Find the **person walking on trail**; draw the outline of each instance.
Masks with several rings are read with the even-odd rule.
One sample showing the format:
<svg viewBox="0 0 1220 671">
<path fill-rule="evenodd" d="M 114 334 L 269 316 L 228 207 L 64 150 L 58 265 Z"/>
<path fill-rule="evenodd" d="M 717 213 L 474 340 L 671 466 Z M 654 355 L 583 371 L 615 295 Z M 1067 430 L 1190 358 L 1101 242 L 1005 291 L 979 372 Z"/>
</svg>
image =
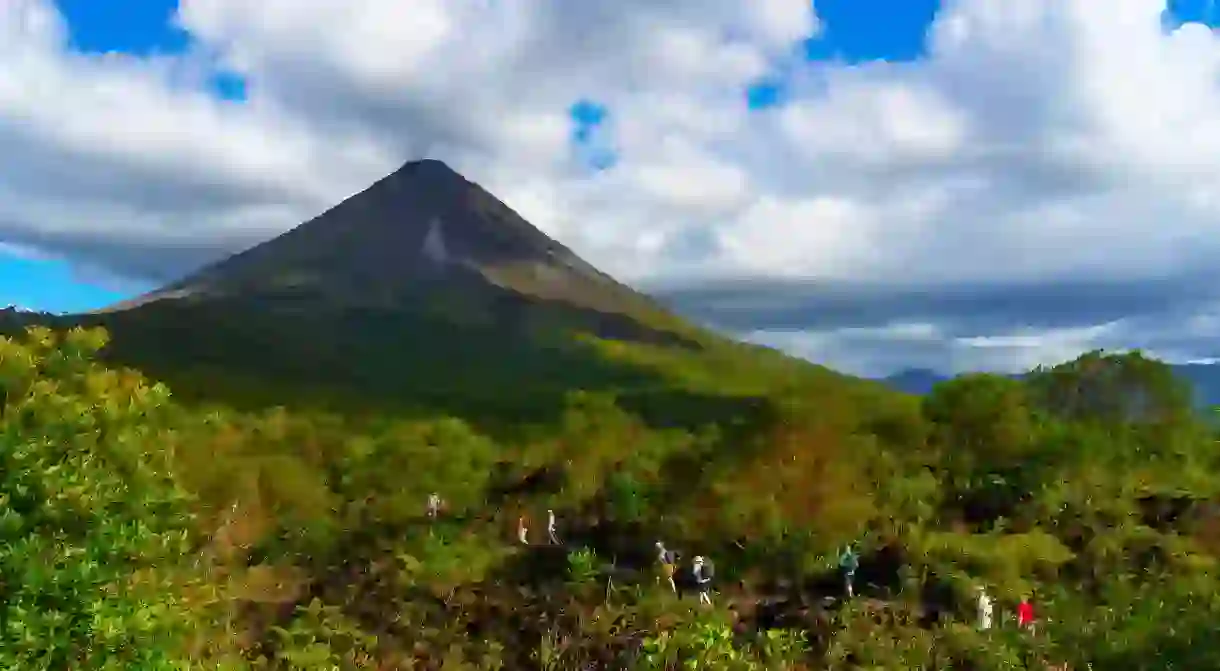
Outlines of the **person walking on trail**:
<svg viewBox="0 0 1220 671">
<path fill-rule="evenodd" d="M 676 572 L 676 554 L 665 548 L 661 541 L 657 541 L 656 546 L 658 553 L 658 560 L 661 572 L 661 577 L 666 580 L 675 595 L 677 592 L 676 585 L 674 577 Z"/>
<path fill-rule="evenodd" d="M 433 493 L 429 494 L 427 502 L 427 516 L 431 519 L 437 518 L 441 505 L 441 499 L 438 493 Z"/>
<path fill-rule="evenodd" d="M 710 563 L 706 563 L 702 556 L 695 556 L 693 563 L 693 572 L 699 596 L 699 602 L 704 605 L 711 606 L 710 591 L 714 570 Z"/>
<path fill-rule="evenodd" d="M 1033 632 L 1035 628 L 1035 615 L 1032 603 L 1028 596 L 1024 596 L 1017 607 L 1017 618 L 1018 628 L 1027 629 Z"/>
<path fill-rule="evenodd" d="M 519 516 L 517 528 L 518 539 L 521 544 L 528 545 L 527 528 L 525 518 L 524 516 Z"/>
<path fill-rule="evenodd" d="M 976 588 L 977 595 L 978 623 L 979 629 L 985 631 L 991 629 L 993 624 L 994 608 L 993 600 L 982 585 Z"/>
<path fill-rule="evenodd" d="M 553 510 L 548 509 L 547 514 L 548 512 L 547 534 L 549 543 L 553 545 L 561 545 L 556 533 L 556 519 Z"/>
<path fill-rule="evenodd" d="M 848 598 L 854 598 L 854 580 L 856 572 L 859 566 L 859 556 L 851 544 L 846 546 L 839 559 L 839 566 L 843 573 L 844 581 L 846 592 Z"/>
</svg>

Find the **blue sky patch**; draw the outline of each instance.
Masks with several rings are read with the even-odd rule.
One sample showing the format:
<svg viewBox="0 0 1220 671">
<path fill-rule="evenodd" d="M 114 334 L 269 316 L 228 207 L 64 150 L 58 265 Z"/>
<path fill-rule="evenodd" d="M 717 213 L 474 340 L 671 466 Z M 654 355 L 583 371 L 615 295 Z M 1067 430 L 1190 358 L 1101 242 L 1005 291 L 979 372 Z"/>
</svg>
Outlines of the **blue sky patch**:
<svg viewBox="0 0 1220 671">
<path fill-rule="evenodd" d="M 605 106 L 599 103 L 585 99 L 575 103 L 569 108 L 569 113 L 573 122 L 573 141 L 580 143 L 588 142 L 594 130 L 604 122 L 608 115 L 608 111 Z"/>
<path fill-rule="evenodd" d="M 596 139 L 595 133 L 605 122 L 610 113 L 604 104 L 591 100 L 585 99 L 576 102 L 569 109 L 569 115 L 572 121 L 571 141 L 574 153 L 585 165 L 595 171 L 602 171 L 614 166 L 618 159 L 617 153 Z"/>
<path fill-rule="evenodd" d="M 102 54 L 114 52 L 140 57 L 154 55 L 186 53 L 194 44 L 192 36 L 177 25 L 174 19 L 179 0 L 55 0 L 55 4 L 67 24 L 70 49 L 85 54 Z M 207 84 L 213 94 L 222 100 L 243 101 L 247 98 L 247 82 L 238 74 L 221 71 L 210 76 Z"/>
<path fill-rule="evenodd" d="M 940 8 L 941 0 L 815 0 L 814 6 L 821 24 L 821 30 L 817 35 L 805 41 L 802 47 L 806 62 L 831 61 L 852 64 L 881 60 L 894 62 L 915 60 L 926 55 L 926 35 Z M 746 88 L 745 96 L 749 109 L 765 109 L 785 104 L 787 97 L 787 73 L 776 72 Z"/>
<path fill-rule="evenodd" d="M 1163 17 L 1167 27 L 1172 29 L 1180 26 L 1185 23 L 1200 23 L 1212 27 L 1220 27 L 1220 14 L 1217 10 L 1217 0 L 1168 0 Z"/>
<path fill-rule="evenodd" d="M 161 53 L 182 53 L 191 43 L 190 35 L 175 24 L 173 20 L 178 4 L 177 0 L 55 0 L 55 5 L 66 20 L 71 48 L 83 53 L 97 53 L 120 52 L 140 56 Z"/>
<path fill-rule="evenodd" d="M 209 83 L 214 93 L 223 100 L 234 101 L 243 101 L 247 99 L 248 92 L 246 79 L 232 72 L 219 71 L 212 76 Z"/>
<path fill-rule="evenodd" d="M 63 312 L 72 313 L 100 308 L 131 297 L 151 288 L 137 285 L 110 286 L 83 280 L 68 261 L 30 257 L 0 250 L 0 308 L 11 304 L 28 309 L 59 313 Z"/>
<path fill-rule="evenodd" d="M 821 33 L 805 43 L 805 53 L 809 60 L 833 60 L 854 63 L 876 60 L 907 61 L 916 59 L 925 55 L 925 36 L 940 7 L 940 0 L 816 0 L 814 5 L 822 25 Z"/>
<path fill-rule="evenodd" d="M 786 89 L 782 80 L 777 77 L 761 81 L 749 87 L 746 92 L 747 103 L 751 109 L 762 109 L 784 104 Z"/>
</svg>

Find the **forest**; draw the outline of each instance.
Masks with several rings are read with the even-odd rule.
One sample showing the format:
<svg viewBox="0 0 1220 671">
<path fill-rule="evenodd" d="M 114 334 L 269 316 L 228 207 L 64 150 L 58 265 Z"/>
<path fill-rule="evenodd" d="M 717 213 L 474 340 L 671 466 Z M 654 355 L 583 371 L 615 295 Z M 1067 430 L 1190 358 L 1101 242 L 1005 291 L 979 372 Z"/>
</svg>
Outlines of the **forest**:
<svg viewBox="0 0 1220 671">
<path fill-rule="evenodd" d="M 592 384 L 572 366 L 554 366 L 543 376 L 468 376 L 445 387 L 445 402 L 376 402 L 350 387 L 324 402 L 299 379 L 271 388 L 205 368 L 143 367 L 155 380 L 111 358 L 106 329 L 31 327 L 0 340 L 0 669 L 42 670 L 612 669 L 617 670 L 1009 669 L 1220 670 L 1220 640 L 1211 637 L 1220 616 L 1220 458 L 1214 421 L 1196 409 L 1188 387 L 1164 364 L 1136 353 L 1091 353 L 1018 379 L 983 374 L 955 377 L 918 398 L 758 348 L 730 345 L 700 350 L 604 341 L 588 343 L 610 370 L 652 370 L 630 384 Z M 711 607 L 700 605 L 691 585 L 690 562 L 700 554 L 715 565 Z M 676 595 L 658 576 L 657 541 L 679 552 Z M 861 555 L 853 596 L 846 595 L 838 560 L 848 544 Z M 995 626 L 979 628 L 974 596 L 981 587 L 995 598 Z M 1012 613 L 1023 598 L 1036 607 L 1036 627 L 1018 627 Z M 546 543 L 546 511 L 554 510 L 562 545 Z M 517 542 L 518 518 L 528 520 L 529 544 Z M 445 502 L 435 519 L 426 514 L 433 493 Z"/>
</svg>

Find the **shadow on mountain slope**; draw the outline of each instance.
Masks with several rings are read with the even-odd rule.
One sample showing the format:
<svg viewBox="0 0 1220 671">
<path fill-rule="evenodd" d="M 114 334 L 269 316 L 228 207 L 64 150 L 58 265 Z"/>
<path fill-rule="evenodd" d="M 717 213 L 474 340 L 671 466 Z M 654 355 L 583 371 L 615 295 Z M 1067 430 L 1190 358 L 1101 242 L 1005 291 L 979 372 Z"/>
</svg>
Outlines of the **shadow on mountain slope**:
<svg viewBox="0 0 1220 671">
<path fill-rule="evenodd" d="M 599 312 L 553 301 L 538 301 L 506 290 L 482 296 L 477 304 L 437 299 L 411 310 L 362 307 L 315 307 L 321 303 L 256 300 L 160 300 L 129 310 L 37 320 L 57 328 L 79 325 L 105 327 L 112 336 L 104 356 L 112 362 L 135 368 L 170 385 L 179 399 L 197 403 L 217 403 L 250 410 L 282 405 L 285 398 L 350 414 L 393 408 L 395 414 L 452 415 L 484 426 L 551 421 L 564 407 L 564 397 L 574 390 L 634 394 L 665 387 L 657 370 L 609 358 L 580 336 L 696 353 L 704 345 L 681 333 L 653 327 L 622 314 Z M 15 321 L 3 324 L 5 333 L 21 330 Z"/>
</svg>

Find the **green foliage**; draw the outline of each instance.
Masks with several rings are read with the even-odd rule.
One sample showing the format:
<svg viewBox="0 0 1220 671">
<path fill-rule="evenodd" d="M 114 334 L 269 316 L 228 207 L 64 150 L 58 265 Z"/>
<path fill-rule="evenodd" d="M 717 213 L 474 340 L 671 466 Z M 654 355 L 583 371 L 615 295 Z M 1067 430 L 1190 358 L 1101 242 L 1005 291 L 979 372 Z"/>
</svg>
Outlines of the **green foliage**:
<svg viewBox="0 0 1220 671">
<path fill-rule="evenodd" d="M 277 650 L 275 657 L 276 665 L 286 671 L 347 671 L 351 669 L 368 668 L 372 659 L 370 652 L 376 649 L 377 637 L 365 633 L 335 606 L 328 606 L 315 599 L 307 605 L 299 607 L 287 627 L 273 627 L 272 632 L 276 638 Z"/>
<path fill-rule="evenodd" d="M 1093 351 L 1065 364 L 1051 368 L 1039 368 L 1030 375 L 1027 382 L 1034 398 L 1051 413 L 1074 420 L 1121 423 L 1170 422 L 1181 420 L 1192 413 L 1192 396 L 1188 382 L 1176 377 L 1169 367 L 1158 361 L 1146 358 L 1140 352 L 1108 355 L 1100 351 Z"/>
<path fill-rule="evenodd" d="M 669 630 L 664 630 L 644 640 L 641 653 L 637 659 L 635 669 L 663 671 L 671 669 L 715 669 L 727 671 L 755 671 L 762 668 L 758 659 L 748 645 L 739 644 L 730 625 L 722 616 L 711 614 L 692 618 Z"/>
<path fill-rule="evenodd" d="M 4 392 L 3 418 L 0 422 L 0 605 L 0 667 L 17 669 L 175 669 L 184 656 L 183 642 L 190 619 L 172 590 L 176 569 L 190 548 L 190 519 L 186 496 L 160 468 L 168 456 L 152 453 L 168 391 L 164 387 L 147 384 L 136 376 L 100 369 L 88 359 L 103 343 L 104 333 L 75 331 L 60 338 L 46 330 L 31 330 L 23 340 L 0 339 L 0 383 Z"/>
<path fill-rule="evenodd" d="M 225 341 L 189 340 L 190 365 L 161 350 L 142 360 L 188 390 L 182 398 L 128 370 L 100 364 L 96 353 L 125 357 L 168 326 L 126 324 L 122 346 L 109 348 L 101 331 L 33 332 L 0 342 L 0 667 L 27 669 L 709 669 L 1013 669 L 1054 662 L 1108 669 L 1211 668 L 1220 651 L 1210 631 L 1220 612 L 1220 465 L 1212 426 L 1194 413 L 1166 366 L 1138 355 L 1093 355 L 1016 380 L 984 375 L 958 377 L 918 400 L 762 350 L 707 340 L 697 347 L 586 338 L 555 351 L 502 349 L 492 333 L 476 339 L 491 353 L 519 353 L 481 376 L 477 360 L 443 381 L 443 356 L 394 357 L 404 340 L 380 334 L 371 349 L 383 362 L 361 358 L 330 380 L 324 370 L 344 360 L 328 348 L 349 335 L 326 332 L 260 368 L 255 346 L 272 347 L 284 334 L 240 345 L 244 330 L 230 323 Z M 717 567 L 717 606 L 707 609 L 657 583 L 656 539 L 682 554 L 683 572 L 694 554 L 708 555 Z M 555 509 L 567 548 L 516 544 L 516 519 L 524 516 L 537 542 L 546 508 Z M 843 601 L 835 557 L 849 541 L 861 550 L 856 599 Z M 972 602 L 980 585 L 996 600 L 996 628 L 978 631 Z M 1010 617 L 1019 599 L 1030 595 L 1041 618 L 1036 632 L 1018 631 Z M 423 513 L 433 491 L 447 502 L 438 520 Z M 255 407 L 254 396 L 274 397 L 282 407 Z M 465 342 L 435 351 L 472 353 L 470 337 Z"/>
<path fill-rule="evenodd" d="M 590 583 L 598 578 L 599 568 L 599 561 L 595 553 L 590 550 L 584 548 L 571 551 L 567 554 L 569 579 L 574 583 L 583 585 Z"/>
<path fill-rule="evenodd" d="M 765 664 L 765 668 L 776 669 L 791 668 L 806 659 L 810 651 L 804 632 L 790 629 L 768 629 L 760 632 L 759 648 L 761 661 Z"/>
<path fill-rule="evenodd" d="M 448 538 L 442 534 L 430 534 L 425 537 L 408 552 L 402 552 L 396 557 L 400 563 L 399 585 L 403 587 L 422 586 L 438 598 L 450 598 L 455 589 L 465 584 L 481 581 L 508 552 L 502 547 L 488 547 L 484 540 L 471 535 L 464 535 Z"/>
<path fill-rule="evenodd" d="M 624 520 L 638 520 L 643 517 L 647 508 L 647 492 L 644 485 L 638 477 L 628 472 L 620 471 L 615 471 L 608 476 L 605 489 L 610 513 L 615 519 Z"/>
</svg>

